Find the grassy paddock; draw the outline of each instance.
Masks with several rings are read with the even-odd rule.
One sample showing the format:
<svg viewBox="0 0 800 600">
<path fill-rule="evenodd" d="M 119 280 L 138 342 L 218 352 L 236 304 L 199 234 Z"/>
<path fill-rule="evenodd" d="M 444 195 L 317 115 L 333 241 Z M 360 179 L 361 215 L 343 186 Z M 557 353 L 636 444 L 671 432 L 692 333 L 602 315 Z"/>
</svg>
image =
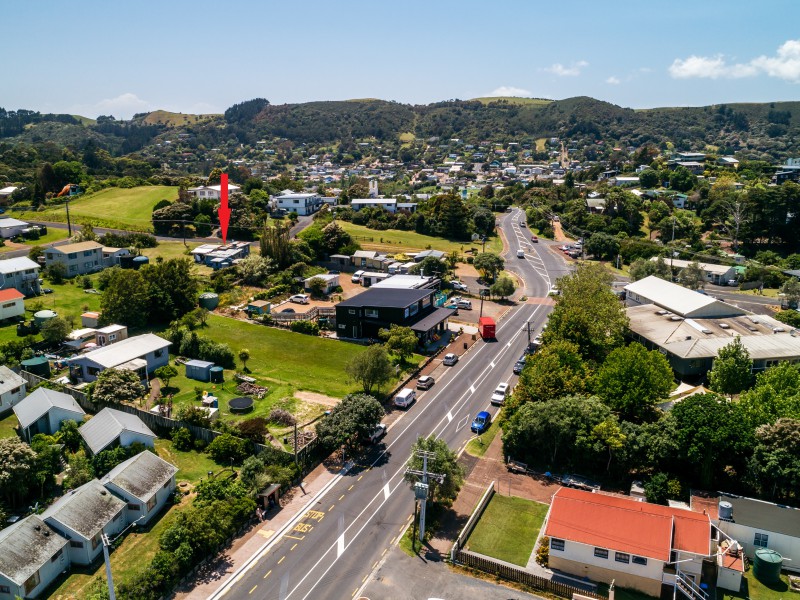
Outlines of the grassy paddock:
<svg viewBox="0 0 800 600">
<path fill-rule="evenodd" d="M 530 557 L 548 509 L 547 505 L 517 497 L 495 494 L 492 498 L 467 541 L 467 549 L 478 553 L 521 566 L 525 566 Z"/>
<path fill-rule="evenodd" d="M 383 251 L 391 253 L 398 253 L 406 250 L 415 252 L 429 248 L 446 252 L 456 251 L 462 254 L 471 248 L 476 248 L 478 252 L 483 248 L 480 243 L 468 241 L 464 242 L 447 240 L 448 239 L 420 234 L 413 231 L 389 230 L 380 231 L 346 222 L 337 221 L 347 232 L 351 234 L 362 247 L 369 250 Z M 498 236 L 493 236 L 487 240 L 486 250 L 498 253 L 502 251 L 502 242 Z"/>
</svg>

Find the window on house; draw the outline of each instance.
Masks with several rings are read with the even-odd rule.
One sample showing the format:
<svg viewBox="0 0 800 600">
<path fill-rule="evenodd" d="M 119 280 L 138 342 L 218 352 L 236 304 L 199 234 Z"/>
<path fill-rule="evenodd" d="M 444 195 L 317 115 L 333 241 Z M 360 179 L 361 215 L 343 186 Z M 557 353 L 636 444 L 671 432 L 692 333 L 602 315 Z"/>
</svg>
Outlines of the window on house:
<svg viewBox="0 0 800 600">
<path fill-rule="evenodd" d="M 20 393 L 21 387 L 16 387 L 18 388 L 14 388 L 11 393 L 14 394 Z"/>
<path fill-rule="evenodd" d="M 132 511 L 139 511 L 140 509 L 140 505 L 135 503 L 128 503 L 127 506 L 128 509 Z"/>
<path fill-rule="evenodd" d="M 6 279 L 13 279 L 14 276 L 13 273 L 7 273 L 6 275 Z"/>
<path fill-rule="evenodd" d="M 91 540 L 92 550 L 95 550 L 101 543 L 101 533 L 99 533 Z"/>
<path fill-rule="evenodd" d="M 70 253 L 66 256 L 68 256 L 68 259 L 73 259 L 77 258 L 77 253 Z"/>
<path fill-rule="evenodd" d="M 616 552 L 615 555 L 615 560 L 616 562 L 625 563 L 629 563 L 630 561 L 630 555 L 626 553 Z"/>
<path fill-rule="evenodd" d="M 165 482 L 166 483 L 162 486 L 165 490 L 170 485 L 171 481 L 172 480 L 169 480 Z"/>
<path fill-rule="evenodd" d="M 49 260 L 53 260 L 54 258 L 54 254 L 52 253 L 47 253 L 47 259 Z"/>
<path fill-rule="evenodd" d="M 340 324 L 339 323 L 338 328 L 343 330 L 344 328 L 345 330 L 346 326 L 345 324 Z"/>
<path fill-rule="evenodd" d="M 63 548 L 60 548 L 51 558 L 51 562 L 56 562 L 62 556 L 63 552 Z"/>
<path fill-rule="evenodd" d="M 647 559 L 643 557 L 637 556 L 633 556 L 631 562 L 635 564 L 644 566 L 647 565 Z"/>
<path fill-rule="evenodd" d="M 410 315 L 412 316 L 418 313 L 419 309 L 419 305 L 415 303 L 409 307 L 410 311 Z"/>
<path fill-rule="evenodd" d="M 14 302 L 10 302 L 12 303 L 7 303 L 2 305 L 2 308 L 11 308 L 15 306 L 17 304 Z"/>
<path fill-rule="evenodd" d="M 70 272 L 77 272 L 78 268 L 78 266 L 73 264 L 74 265 L 70 265 Z"/>
<path fill-rule="evenodd" d="M 356 310 L 354 309 L 349 309 L 347 314 L 354 315 L 356 314 Z"/>
<path fill-rule="evenodd" d="M 38 570 L 26 580 L 24 584 L 24 589 L 26 594 L 30 593 L 39 585 L 40 581 L 40 576 Z"/>
<path fill-rule="evenodd" d="M 0 585 L 0 593 L 6 594 L 10 594 L 10 586 Z"/>
<path fill-rule="evenodd" d="M 755 533 L 754 542 L 754 546 L 762 547 L 766 548 L 768 544 L 768 534 L 759 533 Z"/>
<path fill-rule="evenodd" d="M 96 367 L 87 367 L 87 372 L 89 376 L 96 376 L 100 373 L 100 369 Z"/>
<path fill-rule="evenodd" d="M 163 349 L 158 349 L 154 351 L 154 354 L 155 358 L 160 358 L 163 354 Z"/>
<path fill-rule="evenodd" d="M 110 341 L 114 341 L 116 338 L 117 337 L 116 334 L 111 334 L 108 336 L 108 340 Z"/>
<path fill-rule="evenodd" d="M 147 502 L 146 506 L 147 508 L 147 512 L 149 512 L 155 507 L 156 503 L 156 497 L 154 494 Z"/>
<path fill-rule="evenodd" d="M 120 512 L 119 512 L 113 517 L 112 521 L 117 521 L 120 517 L 122 513 Z"/>
<path fill-rule="evenodd" d="M 563 539 L 551 538 L 550 543 L 550 549 L 557 551 L 564 551 L 565 546 L 565 542 Z"/>
<path fill-rule="evenodd" d="M 376 309 L 365 309 L 365 316 L 367 317 L 374 318 L 378 318 L 378 310 Z"/>
<path fill-rule="evenodd" d="M 594 547 L 594 556 L 599 558 L 606 559 L 608 558 L 609 551 L 607 549 Z"/>
<path fill-rule="evenodd" d="M 75 548 L 81 549 L 85 546 L 84 545 L 82 541 L 78 541 L 72 540 L 70 542 L 70 547 Z"/>
</svg>

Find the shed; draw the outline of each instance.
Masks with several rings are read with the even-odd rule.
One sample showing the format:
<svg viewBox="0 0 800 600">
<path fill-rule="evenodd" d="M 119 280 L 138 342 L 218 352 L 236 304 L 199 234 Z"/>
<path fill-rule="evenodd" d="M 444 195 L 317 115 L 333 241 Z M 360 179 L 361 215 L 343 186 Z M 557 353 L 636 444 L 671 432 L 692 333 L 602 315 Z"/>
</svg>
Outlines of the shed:
<svg viewBox="0 0 800 600">
<path fill-rule="evenodd" d="M 88 328 L 97 328 L 99 324 L 100 316 L 100 312 L 93 312 L 89 311 L 91 312 L 86 312 L 81 315 L 81 323 L 83 327 Z"/>
<path fill-rule="evenodd" d="M 249 302 L 245 310 L 248 314 L 253 315 L 260 315 L 269 314 L 271 309 L 271 303 L 265 300 L 254 300 Z"/>
<path fill-rule="evenodd" d="M 211 370 L 215 363 L 194 359 L 196 360 L 191 360 L 185 363 L 186 371 L 186 378 L 204 382 L 209 382 L 211 377 Z"/>
</svg>

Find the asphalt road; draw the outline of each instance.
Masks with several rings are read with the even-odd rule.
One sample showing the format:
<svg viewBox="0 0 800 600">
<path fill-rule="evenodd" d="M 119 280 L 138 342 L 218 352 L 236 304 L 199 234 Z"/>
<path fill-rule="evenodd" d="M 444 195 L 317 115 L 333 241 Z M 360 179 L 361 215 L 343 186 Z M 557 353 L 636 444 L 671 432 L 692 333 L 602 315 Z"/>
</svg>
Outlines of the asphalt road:
<svg viewBox="0 0 800 600">
<path fill-rule="evenodd" d="M 523 352 L 527 342 L 527 321 L 531 322 L 534 335 L 540 331 L 551 308 L 547 303 L 536 303 L 535 299 L 546 297 L 553 281 L 567 270 L 565 260 L 549 250 L 548 243 L 531 244 L 527 229 L 519 228 L 520 210 L 501 217 L 501 225 L 510 244 L 506 265 L 525 280 L 526 295 L 533 300 L 515 306 L 498 325 L 496 341 L 479 342 L 429 391 L 422 393 L 415 404 L 390 427 L 383 444 L 357 460 L 348 473 L 339 475 L 317 499 L 314 509 L 296 518 L 287 533 L 264 547 L 242 571 L 234 575 L 212 598 L 302 600 L 319 598 L 348 600 L 354 597 L 406 527 L 414 510 L 414 496 L 403 477 L 411 446 L 418 437 L 433 435 L 445 440 L 451 448 L 460 451 L 473 436 L 469 428 L 475 413 L 488 409 L 494 416 L 499 409 L 488 404 L 492 391 L 501 381 L 514 382 L 512 366 Z M 515 258 L 518 247 L 526 251 L 526 259 Z"/>
</svg>

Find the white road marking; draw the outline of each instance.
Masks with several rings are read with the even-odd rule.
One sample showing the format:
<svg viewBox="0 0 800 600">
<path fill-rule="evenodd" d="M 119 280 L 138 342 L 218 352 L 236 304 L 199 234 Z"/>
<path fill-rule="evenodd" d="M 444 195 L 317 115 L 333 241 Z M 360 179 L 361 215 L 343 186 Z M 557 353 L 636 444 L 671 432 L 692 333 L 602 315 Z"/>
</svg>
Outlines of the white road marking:
<svg viewBox="0 0 800 600">
<path fill-rule="evenodd" d="M 470 392 L 474 394 L 475 393 L 475 389 L 474 385 L 471 385 L 469 389 L 470 389 Z"/>
<path fill-rule="evenodd" d="M 510 340 L 507 344 L 507 347 L 510 347 L 512 344 Z"/>
<path fill-rule="evenodd" d="M 337 540 L 337 558 L 341 556 L 345 550 L 344 533 L 342 533 Z M 389 495 L 386 495 L 387 500 L 388 499 Z"/>
<path fill-rule="evenodd" d="M 388 499 L 391 493 L 388 483 L 384 486 L 383 490 L 385 499 Z"/>
<path fill-rule="evenodd" d="M 453 418 L 452 412 L 450 411 L 449 410 L 447 414 L 448 422 L 448 423 L 452 422 Z"/>
<path fill-rule="evenodd" d="M 492 369 L 494 369 L 496 366 L 495 360 L 494 362 L 493 360 L 490 364 Z"/>
<path fill-rule="evenodd" d="M 469 419 L 469 416 L 465 416 L 463 419 L 458 422 L 456 427 L 456 431 L 458 431 L 465 427 Z"/>
</svg>

